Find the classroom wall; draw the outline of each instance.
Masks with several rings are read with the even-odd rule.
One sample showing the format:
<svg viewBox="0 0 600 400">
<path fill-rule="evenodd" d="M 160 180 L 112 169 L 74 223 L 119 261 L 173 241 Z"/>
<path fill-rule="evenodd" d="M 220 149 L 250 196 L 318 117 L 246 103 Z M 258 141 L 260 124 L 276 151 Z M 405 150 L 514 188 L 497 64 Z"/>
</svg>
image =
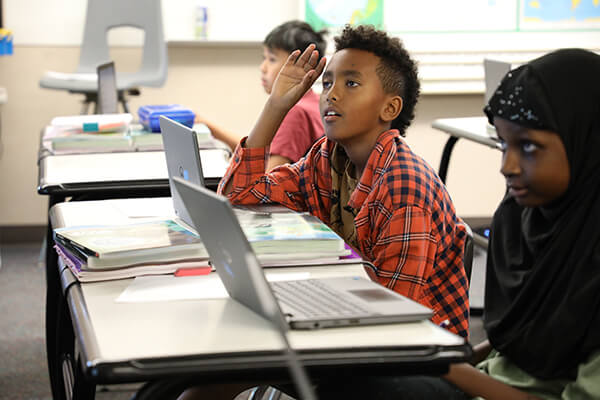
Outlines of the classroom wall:
<svg viewBox="0 0 600 400">
<path fill-rule="evenodd" d="M 0 106 L 0 226 L 41 225 L 46 223 L 48 198 L 37 194 L 37 153 L 41 128 L 56 115 L 78 114 L 82 96 L 40 88 L 38 82 L 45 70 L 69 72 L 77 66 L 79 49 L 71 46 L 51 47 L 17 46 L 11 57 L 0 57 L 0 85 L 8 89 L 8 102 Z M 219 122 L 225 127 L 243 133 L 248 131 L 261 109 L 266 97 L 260 85 L 258 65 L 261 60 L 260 46 L 244 46 L 206 47 L 208 46 L 169 46 L 169 76 L 163 88 L 142 88 L 142 96 L 130 98 L 130 106 L 133 111 L 143 104 L 181 103 Z M 459 141 L 455 148 L 449 169 L 448 186 L 460 215 L 478 217 L 491 215 L 503 192 L 503 181 L 498 173 L 500 152 L 465 141 Z M 437 169 L 447 135 L 430 128 L 430 124 L 435 118 L 480 115 L 482 95 L 425 95 L 418 106 L 416 122 L 409 130 L 407 141 Z M 133 71 L 139 66 L 141 53 L 137 48 L 124 47 L 115 49 L 111 55 L 120 71 Z"/>
</svg>

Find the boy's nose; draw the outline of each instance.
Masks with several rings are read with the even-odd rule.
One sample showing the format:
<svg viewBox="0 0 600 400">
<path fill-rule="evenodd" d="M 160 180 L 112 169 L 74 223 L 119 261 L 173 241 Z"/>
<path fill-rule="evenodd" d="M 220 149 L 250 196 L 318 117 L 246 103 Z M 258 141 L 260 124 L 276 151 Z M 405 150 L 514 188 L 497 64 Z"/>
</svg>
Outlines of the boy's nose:
<svg viewBox="0 0 600 400">
<path fill-rule="evenodd" d="M 335 85 L 333 84 L 331 88 L 329 90 L 327 94 L 327 101 L 331 102 L 335 102 L 338 101 L 339 97 L 336 90 L 335 89 Z"/>
</svg>

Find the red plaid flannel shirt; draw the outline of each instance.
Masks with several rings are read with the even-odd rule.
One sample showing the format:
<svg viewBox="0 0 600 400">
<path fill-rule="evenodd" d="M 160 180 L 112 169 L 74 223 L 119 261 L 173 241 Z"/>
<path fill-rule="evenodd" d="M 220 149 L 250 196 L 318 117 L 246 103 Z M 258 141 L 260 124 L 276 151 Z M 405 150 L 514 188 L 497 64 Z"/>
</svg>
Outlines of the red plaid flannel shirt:
<svg viewBox="0 0 600 400">
<path fill-rule="evenodd" d="M 361 254 L 375 266 L 374 272 L 379 283 L 434 310 L 433 322 L 447 326 L 452 331 L 466 338 L 468 334 L 469 307 L 468 302 L 468 283 L 463 264 L 463 259 L 466 230 L 458 217 L 445 187 L 431 167 L 420 157 L 413 153 L 394 129 L 380 135 L 357 186 L 350 198 L 348 205 L 358 211 L 354 220 Z M 228 196 L 234 204 L 280 203 L 293 210 L 309 212 L 329 224 L 331 200 L 331 169 L 329 159 L 334 143 L 325 137 L 317 141 L 307 155 L 296 163 L 283 165 L 265 174 L 265 167 L 269 148 L 244 148 L 241 144 L 236 148 L 230 165 L 219 185 L 219 194 L 231 179 L 233 189 Z"/>
</svg>

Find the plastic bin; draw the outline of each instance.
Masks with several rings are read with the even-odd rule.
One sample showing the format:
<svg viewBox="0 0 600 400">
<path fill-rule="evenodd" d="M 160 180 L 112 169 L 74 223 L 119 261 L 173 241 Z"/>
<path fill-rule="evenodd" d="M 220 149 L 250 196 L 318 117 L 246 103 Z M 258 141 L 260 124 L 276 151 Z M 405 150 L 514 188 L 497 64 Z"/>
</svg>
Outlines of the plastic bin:
<svg viewBox="0 0 600 400">
<path fill-rule="evenodd" d="M 194 112 L 189 109 L 177 104 L 171 104 L 169 105 L 148 105 L 140 107 L 138 111 L 139 122 L 143 125 L 145 129 L 154 132 L 160 132 L 159 116 L 164 115 L 188 127 L 193 127 L 195 116 Z"/>
</svg>

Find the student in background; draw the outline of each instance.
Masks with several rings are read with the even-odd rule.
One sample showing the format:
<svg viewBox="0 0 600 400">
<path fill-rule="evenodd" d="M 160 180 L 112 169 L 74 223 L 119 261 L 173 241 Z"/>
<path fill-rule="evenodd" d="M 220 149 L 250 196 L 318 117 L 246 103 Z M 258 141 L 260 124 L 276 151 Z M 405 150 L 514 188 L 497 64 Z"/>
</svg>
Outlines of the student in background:
<svg viewBox="0 0 600 400">
<path fill-rule="evenodd" d="M 464 337 L 468 335 L 468 312 L 467 281 L 463 264 L 463 256 L 466 233 L 464 226 L 456 215 L 451 199 L 436 173 L 422 158 L 412 152 L 402 138 L 413 117 L 419 91 L 416 65 L 398 39 L 366 26 L 353 27 L 347 26 L 339 37 L 335 37 L 336 51 L 322 76 L 323 88 L 320 100 L 320 108 L 326 135 L 313 146 L 305 158 L 292 165 L 282 165 L 265 175 L 265 155 L 272 140 L 286 114 L 312 85 L 324 68 L 325 62 L 311 44 L 300 56 L 300 50 L 291 54 L 273 85 L 270 96 L 252 132 L 237 147 L 229 168 L 219 186 L 219 192 L 225 193 L 234 204 L 250 204 L 276 202 L 295 210 L 308 211 L 327 224 L 375 266 L 370 272 L 371 277 L 383 285 L 434 310 L 433 321 Z"/>
<path fill-rule="evenodd" d="M 373 379 L 348 391 L 335 387 L 330 388 L 335 398 L 353 399 L 377 389 L 379 399 L 464 399 L 478 396 L 487 399 L 600 399 L 600 393 L 600 182 L 600 55 L 580 49 L 565 49 L 550 53 L 508 73 L 484 110 L 490 122 L 494 124 L 503 147 L 501 173 L 505 176 L 508 190 L 493 217 L 487 263 L 484 324 L 489 340 L 476 348 L 473 364 L 454 364 L 444 379 L 430 377 Z"/>
<path fill-rule="evenodd" d="M 318 108 L 319 96 L 310 89 L 289 112 L 288 112 L 271 143 L 269 160 L 266 167 L 267 171 L 281 164 L 295 162 L 305 155 L 315 141 L 323 135 L 323 127 Z M 270 94 L 275 78 L 291 53 L 296 49 L 303 50 L 311 43 L 315 44 L 320 55 L 324 55 L 326 48 L 325 31 L 315 32 L 308 23 L 300 21 L 289 21 L 273 29 L 266 37 L 263 43 L 263 61 L 260 66 L 261 78 L 262 85 L 266 93 Z M 241 136 L 228 131 L 205 119 L 199 118 L 197 122 L 202 122 L 208 126 L 214 137 L 224 142 L 233 149 L 237 146 Z"/>
</svg>

